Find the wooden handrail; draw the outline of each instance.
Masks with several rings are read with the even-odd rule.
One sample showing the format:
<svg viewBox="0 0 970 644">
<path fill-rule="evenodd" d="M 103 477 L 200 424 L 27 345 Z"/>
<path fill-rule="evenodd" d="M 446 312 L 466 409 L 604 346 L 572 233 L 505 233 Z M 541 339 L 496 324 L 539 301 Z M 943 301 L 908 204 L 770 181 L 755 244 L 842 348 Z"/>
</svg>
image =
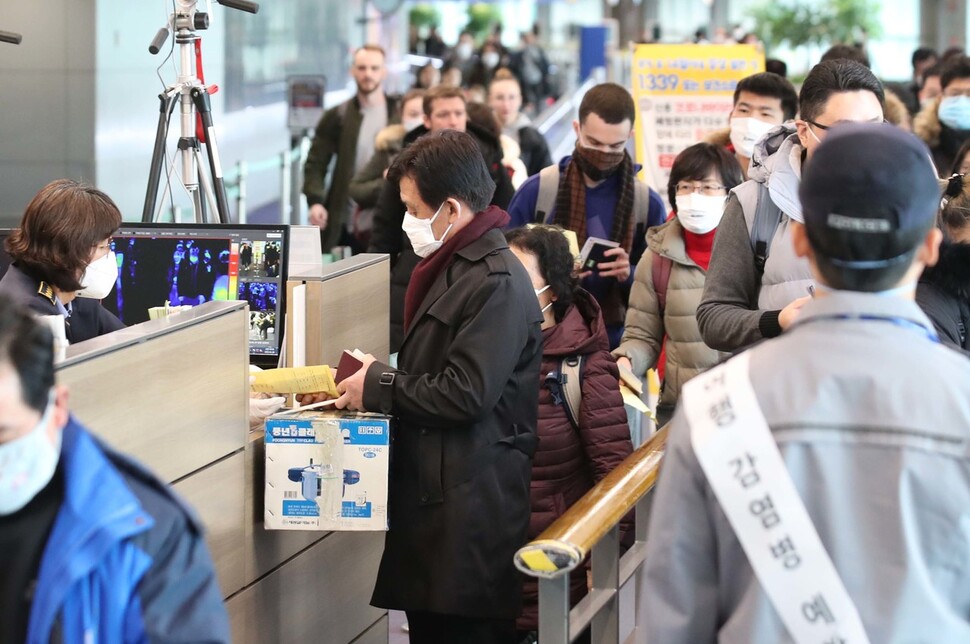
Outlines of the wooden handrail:
<svg viewBox="0 0 970 644">
<path fill-rule="evenodd" d="M 628 457 L 534 540 L 519 550 L 515 556 L 516 566 L 524 573 L 537 577 L 555 577 L 566 573 L 579 565 L 593 547 L 656 483 L 665 448 L 667 433 L 666 426 L 655 434 Z"/>
</svg>

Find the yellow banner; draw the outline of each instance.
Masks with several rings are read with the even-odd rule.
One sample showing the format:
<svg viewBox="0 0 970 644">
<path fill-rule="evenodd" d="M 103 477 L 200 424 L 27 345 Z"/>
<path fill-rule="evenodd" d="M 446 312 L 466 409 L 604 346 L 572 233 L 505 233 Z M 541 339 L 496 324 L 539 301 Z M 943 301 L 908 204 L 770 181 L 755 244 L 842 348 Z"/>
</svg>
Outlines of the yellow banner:
<svg viewBox="0 0 970 644">
<path fill-rule="evenodd" d="M 764 71 L 764 54 L 754 45 L 660 45 L 638 45 L 634 51 L 632 69 L 632 92 L 637 109 L 635 140 L 638 161 L 644 165 L 643 178 L 664 196 L 672 161 L 684 148 L 701 141 L 713 132 L 727 128 L 737 82 L 748 75 Z"/>
</svg>

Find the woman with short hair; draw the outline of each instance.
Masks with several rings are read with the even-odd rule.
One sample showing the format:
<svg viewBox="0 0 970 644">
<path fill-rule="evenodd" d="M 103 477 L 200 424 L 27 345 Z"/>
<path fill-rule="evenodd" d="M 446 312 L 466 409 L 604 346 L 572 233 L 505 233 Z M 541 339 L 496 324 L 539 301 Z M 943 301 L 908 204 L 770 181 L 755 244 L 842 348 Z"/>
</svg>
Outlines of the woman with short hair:
<svg viewBox="0 0 970 644">
<path fill-rule="evenodd" d="M 14 261 L 0 281 L 0 291 L 40 315 L 60 315 L 64 317 L 67 340 L 73 344 L 125 327 L 119 319 L 101 306 L 100 301 L 110 293 L 117 279 L 118 267 L 110 245 L 112 236 L 120 226 L 122 219 L 119 209 L 105 193 L 91 186 L 68 179 L 60 179 L 50 183 L 40 190 L 27 206 L 19 228 L 13 231 L 5 242 L 5 249 Z"/>
</svg>

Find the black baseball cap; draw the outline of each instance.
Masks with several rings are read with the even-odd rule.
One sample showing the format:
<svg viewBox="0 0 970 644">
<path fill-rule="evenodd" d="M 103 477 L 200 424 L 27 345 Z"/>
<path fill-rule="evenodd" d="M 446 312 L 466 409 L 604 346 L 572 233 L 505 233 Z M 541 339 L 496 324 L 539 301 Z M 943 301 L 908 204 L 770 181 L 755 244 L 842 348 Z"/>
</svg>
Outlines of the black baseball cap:
<svg viewBox="0 0 970 644">
<path fill-rule="evenodd" d="M 882 268 L 909 261 L 912 252 L 923 240 L 934 223 L 941 192 L 928 147 L 915 136 L 890 124 L 846 123 L 832 128 L 804 168 L 800 196 L 807 235 L 814 251 L 836 267 L 865 270 Z"/>
</svg>

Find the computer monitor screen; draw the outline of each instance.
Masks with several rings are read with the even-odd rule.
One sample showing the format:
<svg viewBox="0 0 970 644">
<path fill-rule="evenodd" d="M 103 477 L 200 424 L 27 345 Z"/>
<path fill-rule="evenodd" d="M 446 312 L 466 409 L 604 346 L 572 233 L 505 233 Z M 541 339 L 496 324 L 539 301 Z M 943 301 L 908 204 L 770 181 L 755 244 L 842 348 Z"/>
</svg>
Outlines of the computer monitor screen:
<svg viewBox="0 0 970 644">
<path fill-rule="evenodd" d="M 286 225 L 152 224 L 124 222 L 112 239 L 119 268 L 117 286 L 102 303 L 128 325 L 149 320 L 149 309 L 169 304 L 193 306 L 211 300 L 239 299 L 249 302 L 250 314 L 249 338 L 251 361 L 269 367 L 278 360 L 282 340 L 288 233 Z"/>
</svg>

